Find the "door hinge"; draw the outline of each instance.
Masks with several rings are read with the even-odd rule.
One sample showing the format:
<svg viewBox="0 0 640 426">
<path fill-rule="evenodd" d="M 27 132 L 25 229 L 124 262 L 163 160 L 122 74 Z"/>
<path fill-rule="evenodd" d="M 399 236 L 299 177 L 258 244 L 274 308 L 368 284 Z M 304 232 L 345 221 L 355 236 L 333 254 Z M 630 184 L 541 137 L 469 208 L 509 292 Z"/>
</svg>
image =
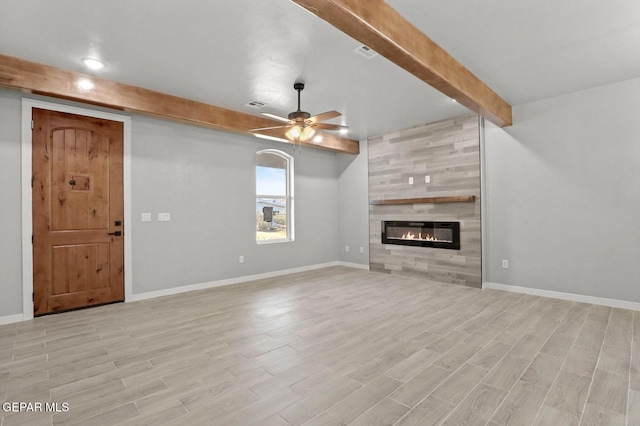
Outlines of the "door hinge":
<svg viewBox="0 0 640 426">
<path fill-rule="evenodd" d="M 34 130 L 34 120 L 31 120 L 31 130 Z"/>
<path fill-rule="evenodd" d="M 34 242 L 34 237 L 32 233 L 32 245 Z"/>
<path fill-rule="evenodd" d="M 34 177 L 32 174 L 31 183 L 31 187 L 33 188 Z"/>
</svg>

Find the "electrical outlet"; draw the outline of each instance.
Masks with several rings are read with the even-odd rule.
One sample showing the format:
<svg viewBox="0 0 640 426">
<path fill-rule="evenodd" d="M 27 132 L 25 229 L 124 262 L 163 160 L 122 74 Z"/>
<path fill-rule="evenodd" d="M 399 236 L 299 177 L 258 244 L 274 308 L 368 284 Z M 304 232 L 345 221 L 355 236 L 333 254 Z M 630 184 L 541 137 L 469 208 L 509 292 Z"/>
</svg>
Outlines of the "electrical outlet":
<svg viewBox="0 0 640 426">
<path fill-rule="evenodd" d="M 413 177 L 409 177 L 409 184 L 412 185 L 414 184 L 414 180 Z"/>
<path fill-rule="evenodd" d="M 158 213 L 158 221 L 170 221 L 170 213 Z"/>
<path fill-rule="evenodd" d="M 349 252 L 350 250 L 350 248 L 347 244 L 345 247 L 345 252 Z"/>
<path fill-rule="evenodd" d="M 509 261 L 505 259 L 503 259 L 502 262 L 502 268 L 507 269 L 509 268 Z"/>
<path fill-rule="evenodd" d="M 364 253 L 364 247 L 362 246 L 360 246 L 360 253 Z"/>
<path fill-rule="evenodd" d="M 151 217 L 151 213 L 142 213 L 141 216 L 141 221 L 144 222 L 151 222 L 152 218 Z"/>
<path fill-rule="evenodd" d="M 239 256 L 239 262 L 240 264 L 244 263 L 244 256 L 240 255 L 242 256 Z"/>
</svg>

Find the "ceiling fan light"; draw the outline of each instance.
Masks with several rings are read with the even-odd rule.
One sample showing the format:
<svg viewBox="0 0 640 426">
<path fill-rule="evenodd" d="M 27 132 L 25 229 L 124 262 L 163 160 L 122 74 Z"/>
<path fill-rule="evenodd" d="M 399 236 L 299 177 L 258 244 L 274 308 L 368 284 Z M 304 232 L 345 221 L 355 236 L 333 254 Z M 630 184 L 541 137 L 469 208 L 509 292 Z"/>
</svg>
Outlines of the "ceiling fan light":
<svg viewBox="0 0 640 426">
<path fill-rule="evenodd" d="M 320 134 L 316 135 L 313 139 L 314 144 L 315 143 L 319 143 L 323 141 L 323 136 Z"/>
<path fill-rule="evenodd" d="M 289 139 L 294 141 L 298 139 L 303 131 L 299 125 L 296 125 L 292 127 L 285 133 L 285 136 Z"/>
<path fill-rule="evenodd" d="M 309 140 L 314 136 L 316 132 L 315 128 L 314 128 L 310 126 L 306 126 L 302 131 L 300 135 L 300 139 L 301 141 L 305 141 Z"/>
</svg>

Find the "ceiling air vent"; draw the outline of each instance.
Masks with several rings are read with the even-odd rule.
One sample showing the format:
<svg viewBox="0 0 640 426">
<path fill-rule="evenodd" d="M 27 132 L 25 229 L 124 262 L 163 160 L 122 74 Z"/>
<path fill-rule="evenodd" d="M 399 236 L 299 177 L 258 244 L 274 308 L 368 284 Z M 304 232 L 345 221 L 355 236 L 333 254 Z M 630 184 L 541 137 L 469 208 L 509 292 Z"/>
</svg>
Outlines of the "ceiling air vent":
<svg viewBox="0 0 640 426">
<path fill-rule="evenodd" d="M 266 103 L 254 100 L 251 100 L 245 104 L 245 106 L 256 109 L 260 109 L 266 106 L 267 105 Z"/>
<path fill-rule="evenodd" d="M 361 45 L 356 48 L 353 50 L 357 53 L 369 59 L 370 59 L 378 55 L 377 52 L 376 52 L 369 47 L 365 45 Z"/>
</svg>

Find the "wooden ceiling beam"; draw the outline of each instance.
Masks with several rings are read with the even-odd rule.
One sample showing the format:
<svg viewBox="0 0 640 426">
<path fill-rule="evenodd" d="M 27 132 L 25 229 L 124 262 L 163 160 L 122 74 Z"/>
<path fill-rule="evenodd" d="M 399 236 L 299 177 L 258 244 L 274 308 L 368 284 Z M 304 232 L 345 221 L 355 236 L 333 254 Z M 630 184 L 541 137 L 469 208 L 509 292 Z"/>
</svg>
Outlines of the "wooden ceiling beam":
<svg viewBox="0 0 640 426">
<path fill-rule="evenodd" d="M 512 122 L 511 106 L 483 82 L 385 2 L 381 0 L 291 0 L 373 50 L 446 95 L 500 127 L 510 126 Z"/>
<path fill-rule="evenodd" d="M 258 133 L 269 136 L 285 139 L 284 132 L 279 129 L 268 131 L 252 132 L 248 130 L 280 125 L 281 122 L 183 98 L 134 86 L 128 85 L 25 60 L 0 54 L 0 86 L 7 87 L 38 94 L 133 112 L 169 120 L 227 131 L 254 135 Z M 301 143 L 306 146 L 356 155 L 359 151 L 358 141 L 325 133 L 322 143 Z"/>
</svg>

